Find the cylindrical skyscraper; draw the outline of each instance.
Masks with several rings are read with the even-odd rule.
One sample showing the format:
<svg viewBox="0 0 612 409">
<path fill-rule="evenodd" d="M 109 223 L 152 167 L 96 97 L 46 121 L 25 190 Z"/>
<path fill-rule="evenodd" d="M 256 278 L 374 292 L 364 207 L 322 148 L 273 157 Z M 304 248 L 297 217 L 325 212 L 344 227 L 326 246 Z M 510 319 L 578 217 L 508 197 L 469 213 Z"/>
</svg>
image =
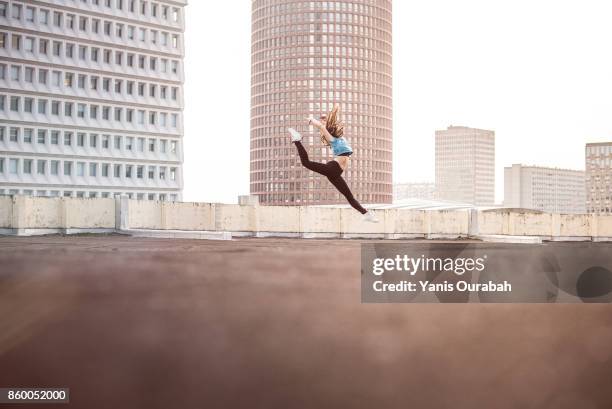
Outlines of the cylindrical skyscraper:
<svg viewBox="0 0 612 409">
<path fill-rule="evenodd" d="M 345 135 L 354 150 L 350 165 L 343 175 L 358 200 L 364 203 L 391 203 L 392 196 L 392 0 L 338 0 L 334 1 L 252 0 L 252 44 L 250 192 L 258 196 L 261 204 L 276 205 L 325 204 L 346 203 L 324 177 L 303 168 L 287 134 L 287 127 L 293 127 L 305 136 L 303 143 L 312 161 L 325 162 L 332 159 L 331 154 L 321 143 L 318 132 L 308 126 L 306 118 L 328 112 L 335 103 L 340 105 L 340 116 L 345 124 Z"/>
</svg>

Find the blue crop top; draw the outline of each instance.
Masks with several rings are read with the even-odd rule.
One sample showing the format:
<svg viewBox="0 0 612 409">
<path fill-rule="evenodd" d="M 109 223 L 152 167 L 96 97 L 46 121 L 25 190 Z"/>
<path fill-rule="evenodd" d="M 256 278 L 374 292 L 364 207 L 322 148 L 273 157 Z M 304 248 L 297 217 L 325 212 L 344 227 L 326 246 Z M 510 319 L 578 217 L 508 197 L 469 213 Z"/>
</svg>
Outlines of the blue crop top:
<svg viewBox="0 0 612 409">
<path fill-rule="evenodd" d="M 353 152 L 351 147 L 343 137 L 339 138 L 333 137 L 332 136 L 330 144 L 332 148 L 334 156 L 338 156 L 344 154 Z"/>
</svg>

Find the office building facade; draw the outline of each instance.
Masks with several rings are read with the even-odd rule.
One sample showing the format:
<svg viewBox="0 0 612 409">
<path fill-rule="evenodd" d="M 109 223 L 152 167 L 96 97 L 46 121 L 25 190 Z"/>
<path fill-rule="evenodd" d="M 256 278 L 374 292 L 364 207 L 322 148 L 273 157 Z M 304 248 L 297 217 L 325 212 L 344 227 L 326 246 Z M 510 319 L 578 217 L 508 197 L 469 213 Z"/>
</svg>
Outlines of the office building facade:
<svg viewBox="0 0 612 409">
<path fill-rule="evenodd" d="M 478 129 L 460 126 L 451 126 L 444 130 L 435 131 L 435 177 L 436 199 L 472 204 L 478 206 L 494 206 L 495 198 L 495 131 Z"/>
<path fill-rule="evenodd" d="M 0 194 L 26 194 L 42 196 L 87 197 L 109 197 L 124 193 L 133 198 L 156 200 L 180 200 L 182 189 L 184 10 L 187 0 L 61 0 L 33 1 L 0 0 Z"/>
<path fill-rule="evenodd" d="M 612 142 L 606 142 L 604 143 L 587 143 L 585 149 L 586 190 L 586 208 L 588 213 L 612 213 Z"/>
<path fill-rule="evenodd" d="M 529 209 L 552 213 L 570 214 L 575 213 L 585 213 L 585 171 L 513 164 L 512 166 L 504 168 L 504 207 Z"/>
<path fill-rule="evenodd" d="M 344 199 L 325 178 L 302 167 L 295 148 L 290 142 L 286 128 L 293 127 L 304 135 L 303 143 L 312 161 L 325 162 L 332 159 L 330 150 L 321 144 L 318 132 L 308 126 L 306 118 L 320 116 L 339 103 L 346 136 L 354 151 L 350 166 L 343 175 L 357 199 L 364 203 L 392 203 L 392 51 L 391 0 L 350 0 L 322 1 L 252 0 L 252 69 L 250 161 L 250 192 L 259 197 L 260 204 L 277 205 L 305 205 L 346 203 Z"/>
</svg>

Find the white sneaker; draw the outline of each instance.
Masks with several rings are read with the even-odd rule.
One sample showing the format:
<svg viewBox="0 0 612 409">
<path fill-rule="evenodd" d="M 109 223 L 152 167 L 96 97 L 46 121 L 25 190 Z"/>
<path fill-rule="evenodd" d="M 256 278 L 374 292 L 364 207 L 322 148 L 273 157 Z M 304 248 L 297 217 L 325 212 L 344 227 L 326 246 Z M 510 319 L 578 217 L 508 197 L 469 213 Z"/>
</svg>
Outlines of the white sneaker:
<svg viewBox="0 0 612 409">
<path fill-rule="evenodd" d="M 379 223 L 379 219 L 371 212 L 369 211 L 365 213 L 364 216 L 363 220 L 367 222 L 375 223 Z"/>
<path fill-rule="evenodd" d="M 297 142 L 302 140 L 302 137 L 300 133 L 294 129 L 292 128 L 288 128 L 288 130 L 291 135 L 291 141 L 293 142 Z"/>
</svg>

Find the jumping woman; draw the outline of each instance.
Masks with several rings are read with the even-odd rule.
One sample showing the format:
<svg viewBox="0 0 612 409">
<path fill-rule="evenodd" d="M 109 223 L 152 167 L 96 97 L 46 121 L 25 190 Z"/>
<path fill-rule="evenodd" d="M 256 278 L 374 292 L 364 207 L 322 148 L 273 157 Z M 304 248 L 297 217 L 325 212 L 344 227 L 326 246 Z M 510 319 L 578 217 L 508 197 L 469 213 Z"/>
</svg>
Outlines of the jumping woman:
<svg viewBox="0 0 612 409">
<path fill-rule="evenodd" d="M 363 208 L 360 204 L 354 197 L 347 184 L 341 175 L 348 166 L 350 156 L 353 152 L 343 135 L 344 131 L 344 127 L 338 118 L 338 106 L 336 105 L 328 116 L 321 116 L 320 121 L 315 119 L 309 119 L 309 125 L 312 124 L 319 130 L 323 144 L 327 146 L 331 146 L 334 156 L 333 160 L 324 164 L 310 161 L 307 152 L 301 142 L 302 138 L 301 134 L 292 128 L 288 128 L 291 138 L 297 149 L 302 165 L 308 169 L 325 176 L 332 184 L 347 200 L 352 207 L 364 215 L 364 221 L 378 223 L 378 219 L 370 212 Z"/>
</svg>

